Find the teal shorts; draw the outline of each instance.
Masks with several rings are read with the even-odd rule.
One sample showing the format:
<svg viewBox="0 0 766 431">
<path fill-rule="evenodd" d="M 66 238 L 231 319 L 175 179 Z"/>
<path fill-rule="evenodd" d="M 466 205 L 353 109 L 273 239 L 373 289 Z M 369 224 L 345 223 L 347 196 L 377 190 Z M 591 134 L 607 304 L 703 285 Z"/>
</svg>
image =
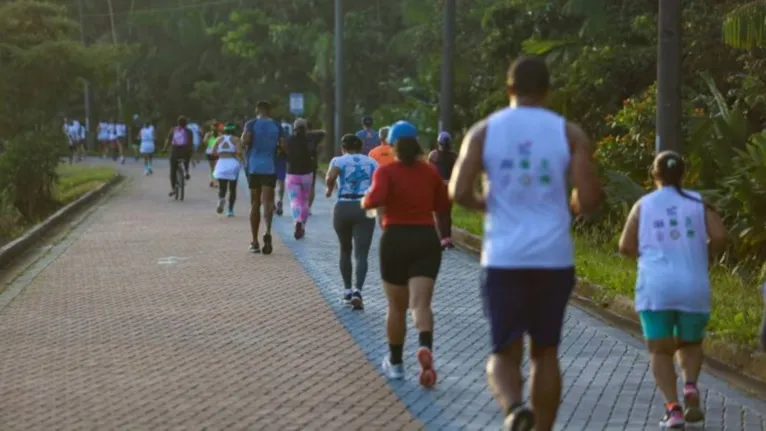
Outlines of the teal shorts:
<svg viewBox="0 0 766 431">
<path fill-rule="evenodd" d="M 660 311 L 640 311 L 639 315 L 642 325 L 644 338 L 650 341 L 676 337 L 681 341 L 692 343 L 697 342 L 701 342 L 704 338 L 707 325 L 710 319 L 710 313 L 695 313 L 672 310 L 662 310 Z"/>
</svg>

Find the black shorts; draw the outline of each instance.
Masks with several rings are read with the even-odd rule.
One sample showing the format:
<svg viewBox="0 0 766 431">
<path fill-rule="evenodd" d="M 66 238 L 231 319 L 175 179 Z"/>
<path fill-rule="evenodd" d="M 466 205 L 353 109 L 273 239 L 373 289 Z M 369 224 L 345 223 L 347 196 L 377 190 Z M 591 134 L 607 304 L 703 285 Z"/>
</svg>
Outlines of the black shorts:
<svg viewBox="0 0 766 431">
<path fill-rule="evenodd" d="M 481 287 L 485 313 L 490 322 L 492 353 L 500 353 L 528 333 L 535 346 L 550 347 L 559 345 L 567 305 L 576 281 L 574 267 L 560 269 L 511 269 L 485 268 L 482 274 Z"/>
<path fill-rule="evenodd" d="M 275 188 L 277 181 L 277 174 L 248 174 L 247 177 L 249 188 L 252 190 L 259 189 L 263 187 Z"/>
<path fill-rule="evenodd" d="M 385 228 L 380 240 L 380 269 L 382 281 L 398 285 L 406 285 L 411 277 L 426 277 L 436 279 L 441 265 L 442 250 L 439 238 L 433 226 L 401 225 L 392 225 Z"/>
<path fill-rule="evenodd" d="M 219 157 L 212 154 L 206 154 L 207 160 L 212 162 L 218 160 Z"/>
</svg>

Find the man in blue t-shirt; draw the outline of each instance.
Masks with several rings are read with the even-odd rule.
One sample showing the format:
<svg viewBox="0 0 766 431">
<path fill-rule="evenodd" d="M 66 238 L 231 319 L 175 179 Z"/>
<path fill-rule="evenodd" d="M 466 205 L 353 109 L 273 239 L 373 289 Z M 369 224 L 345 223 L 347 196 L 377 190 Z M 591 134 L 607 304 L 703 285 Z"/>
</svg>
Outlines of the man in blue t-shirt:
<svg viewBox="0 0 766 431">
<path fill-rule="evenodd" d="M 260 254 L 261 250 L 258 240 L 258 235 L 261 218 L 261 205 L 263 205 L 263 212 L 266 229 L 263 239 L 263 254 L 269 254 L 273 251 L 271 231 L 274 209 L 274 191 L 277 181 L 277 171 L 275 161 L 277 150 L 281 144 L 283 131 L 280 124 L 270 117 L 271 105 L 265 101 L 259 101 L 256 106 L 257 117 L 247 122 L 244 126 L 244 132 L 242 136 L 242 142 L 246 147 L 246 169 L 251 198 L 251 208 L 250 219 L 252 240 L 249 251 Z"/>
<path fill-rule="evenodd" d="M 368 115 L 362 116 L 362 123 L 363 129 L 357 132 L 356 136 L 362 140 L 363 145 L 361 154 L 368 155 L 371 150 L 380 145 L 380 138 L 378 132 L 372 128 L 373 126 L 373 118 Z"/>
</svg>

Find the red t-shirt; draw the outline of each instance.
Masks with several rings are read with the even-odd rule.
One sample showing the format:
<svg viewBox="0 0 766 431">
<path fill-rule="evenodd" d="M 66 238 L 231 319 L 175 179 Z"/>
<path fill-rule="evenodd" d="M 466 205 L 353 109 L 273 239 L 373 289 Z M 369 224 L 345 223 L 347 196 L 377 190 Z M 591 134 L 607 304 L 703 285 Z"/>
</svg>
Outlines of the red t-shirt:
<svg viewBox="0 0 766 431">
<path fill-rule="evenodd" d="M 449 208 L 449 202 L 446 185 L 434 167 L 423 161 L 419 161 L 409 167 L 398 160 L 387 165 L 379 167 L 374 173 L 371 187 L 363 203 L 366 209 L 384 207 L 384 213 L 382 223 L 384 227 L 390 225 L 434 225 L 433 213 L 445 211 Z"/>
</svg>

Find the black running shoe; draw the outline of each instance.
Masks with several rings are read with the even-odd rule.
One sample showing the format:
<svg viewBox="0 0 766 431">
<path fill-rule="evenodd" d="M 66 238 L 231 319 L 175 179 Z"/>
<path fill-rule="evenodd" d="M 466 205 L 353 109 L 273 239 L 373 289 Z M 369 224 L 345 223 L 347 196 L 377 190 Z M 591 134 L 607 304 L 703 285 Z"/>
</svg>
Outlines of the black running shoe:
<svg viewBox="0 0 766 431">
<path fill-rule="evenodd" d="M 295 226 L 294 235 L 295 240 L 299 240 L 303 238 L 305 234 L 303 223 L 299 222 L 296 222 Z"/>
<path fill-rule="evenodd" d="M 276 212 L 275 210 L 277 216 L 282 216 L 283 214 L 283 203 L 280 201 L 281 202 L 277 202 L 276 208 Z"/>
<path fill-rule="evenodd" d="M 535 421 L 533 412 L 527 407 L 523 405 L 520 405 L 515 408 L 506 416 L 503 428 L 503 431 L 531 431 L 534 429 Z"/>
<path fill-rule="evenodd" d="M 343 304 L 348 305 L 350 305 L 353 296 L 351 291 L 349 290 L 343 295 L 341 300 Z"/>
<path fill-rule="evenodd" d="M 265 234 L 263 237 L 264 245 L 262 250 L 263 254 L 269 255 L 273 252 L 272 239 L 272 238 L 271 234 Z"/>
<path fill-rule="evenodd" d="M 364 306 L 362 296 L 360 291 L 354 291 L 351 296 L 350 303 L 354 311 L 355 310 L 363 310 Z"/>
<path fill-rule="evenodd" d="M 261 249 L 259 244 L 256 242 L 254 242 L 250 244 L 249 251 L 253 253 L 257 254 L 261 253 Z"/>
</svg>

